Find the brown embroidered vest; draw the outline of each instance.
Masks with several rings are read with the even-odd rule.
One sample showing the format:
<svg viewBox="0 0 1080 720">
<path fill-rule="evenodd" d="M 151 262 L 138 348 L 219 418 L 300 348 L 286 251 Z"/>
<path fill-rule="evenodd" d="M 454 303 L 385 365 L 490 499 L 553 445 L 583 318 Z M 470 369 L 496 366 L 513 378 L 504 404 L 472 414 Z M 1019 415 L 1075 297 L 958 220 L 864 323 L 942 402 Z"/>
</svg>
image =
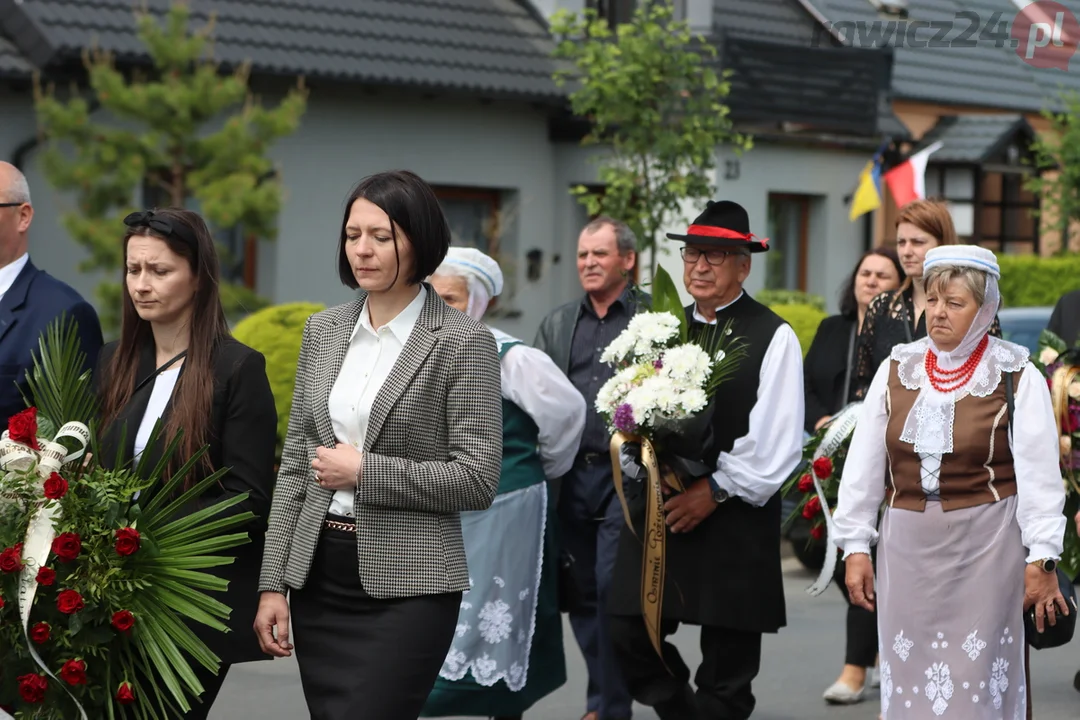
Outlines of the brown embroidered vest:
<svg viewBox="0 0 1080 720">
<path fill-rule="evenodd" d="M 1015 472 L 1008 440 L 1008 413 L 1005 391 L 1005 382 L 1001 382 L 992 394 L 985 398 L 967 395 L 956 403 L 953 431 L 953 452 L 942 455 L 939 479 L 939 489 L 943 511 L 948 511 L 992 503 L 1016 494 Z M 900 381 L 897 370 L 899 364 L 891 359 L 886 404 L 889 417 L 886 436 L 889 470 L 886 500 L 890 507 L 923 512 L 926 504 L 926 496 L 921 484 L 921 462 L 913 444 L 900 440 L 905 421 L 918 395 L 918 390 L 908 390 Z M 1014 388 L 1018 386 L 1020 373 L 1013 373 Z"/>
</svg>

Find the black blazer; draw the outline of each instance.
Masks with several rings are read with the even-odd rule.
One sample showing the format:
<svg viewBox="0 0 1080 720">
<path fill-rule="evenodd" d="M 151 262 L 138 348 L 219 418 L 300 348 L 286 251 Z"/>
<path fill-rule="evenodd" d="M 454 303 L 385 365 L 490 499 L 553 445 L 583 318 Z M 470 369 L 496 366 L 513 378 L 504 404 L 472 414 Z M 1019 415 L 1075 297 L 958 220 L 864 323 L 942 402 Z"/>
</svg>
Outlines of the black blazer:
<svg viewBox="0 0 1080 720">
<path fill-rule="evenodd" d="M 1072 291 L 1060 297 L 1054 308 L 1047 328 L 1060 337 L 1071 349 L 1080 339 L 1080 291 Z"/>
<path fill-rule="evenodd" d="M 848 398 L 842 397 L 846 371 L 854 361 L 851 346 L 851 333 L 856 328 L 857 318 L 847 318 L 841 315 L 833 315 L 821 322 L 804 360 L 804 385 L 805 415 L 804 428 L 809 433 L 814 433 L 814 426 L 821 417 L 834 414 L 845 406 Z M 849 392 L 854 389 L 855 380 L 853 367 Z"/>
<path fill-rule="evenodd" d="M 219 342 L 214 354 L 214 391 L 208 455 L 215 469 L 229 467 L 229 472 L 199 499 L 200 504 L 209 505 L 244 492 L 250 493 L 248 499 L 229 510 L 236 513 L 250 510 L 258 519 L 243 529 L 249 532 L 251 542 L 229 551 L 236 554 L 235 563 L 207 571 L 229 581 L 228 591 L 214 596 L 232 609 L 228 624 L 230 634 L 218 633 L 198 623 L 192 623 L 193 629 L 221 659 L 223 664 L 268 659 L 261 651 L 252 628 L 259 600 L 258 579 L 273 488 L 277 417 L 274 400 L 267 377 L 264 356 L 230 337 Z M 152 381 L 140 389 L 123 409 L 115 422 L 101 431 L 99 445 L 103 465 L 114 467 L 130 463 L 135 439 L 154 387 Z M 155 348 L 149 343 L 142 351 L 136 378 L 137 383 L 155 371 Z M 107 380 L 104 376 L 117 345 L 114 341 L 102 349 L 98 367 L 99 393 Z M 160 458 L 163 448 L 160 444 L 146 448 L 144 454 L 152 466 Z M 172 405 L 171 399 L 163 411 L 162 423 L 168 420 Z M 205 477 L 206 473 L 192 470 L 192 478 Z M 124 425 L 126 429 L 123 447 L 119 445 Z"/>
</svg>

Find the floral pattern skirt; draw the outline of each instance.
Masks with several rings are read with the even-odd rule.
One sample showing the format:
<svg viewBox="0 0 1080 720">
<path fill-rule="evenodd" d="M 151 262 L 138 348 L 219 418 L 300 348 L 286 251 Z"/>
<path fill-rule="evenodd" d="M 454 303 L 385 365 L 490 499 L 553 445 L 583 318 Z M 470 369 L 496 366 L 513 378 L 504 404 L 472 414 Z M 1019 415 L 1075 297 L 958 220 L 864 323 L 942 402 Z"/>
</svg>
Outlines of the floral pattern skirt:
<svg viewBox="0 0 1080 720">
<path fill-rule="evenodd" d="M 884 720 L 919 720 L 943 717 L 970 720 L 1022 720 L 1026 717 L 1025 642 L 1022 614 L 1026 554 L 1016 516 L 1016 496 L 991 504 L 945 512 L 939 502 L 928 501 L 924 513 L 890 508 L 884 513 L 878 550 L 877 589 L 880 646 L 881 706 Z"/>
</svg>

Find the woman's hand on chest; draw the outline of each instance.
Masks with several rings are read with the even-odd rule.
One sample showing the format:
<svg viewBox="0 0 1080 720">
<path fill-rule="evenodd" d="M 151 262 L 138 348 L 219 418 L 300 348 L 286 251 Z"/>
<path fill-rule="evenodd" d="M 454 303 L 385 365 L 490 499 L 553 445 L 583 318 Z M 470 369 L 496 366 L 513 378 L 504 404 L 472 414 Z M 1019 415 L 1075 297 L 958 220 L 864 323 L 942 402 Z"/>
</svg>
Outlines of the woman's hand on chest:
<svg viewBox="0 0 1080 720">
<path fill-rule="evenodd" d="M 320 487 L 331 490 L 351 489 L 357 487 L 360 481 L 363 458 L 363 452 L 350 445 L 339 443 L 333 448 L 321 447 L 316 448 L 316 456 L 310 464 L 315 471 L 315 480 Z"/>
</svg>

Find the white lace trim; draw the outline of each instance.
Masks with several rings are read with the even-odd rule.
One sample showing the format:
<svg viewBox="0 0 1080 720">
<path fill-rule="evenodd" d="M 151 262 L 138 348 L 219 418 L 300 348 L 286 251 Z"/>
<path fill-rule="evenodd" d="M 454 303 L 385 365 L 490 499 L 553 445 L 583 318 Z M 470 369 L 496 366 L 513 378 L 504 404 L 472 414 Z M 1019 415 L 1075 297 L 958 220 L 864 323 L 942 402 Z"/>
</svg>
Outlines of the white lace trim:
<svg viewBox="0 0 1080 720">
<path fill-rule="evenodd" d="M 541 493 L 539 533 L 540 549 L 535 567 L 531 573 L 530 585 L 516 592 L 512 588 L 507 591 L 510 604 L 500 598 L 486 602 L 477 615 L 479 621 L 477 630 L 486 645 L 491 647 L 494 658 L 486 651 L 476 652 L 477 643 L 463 643 L 474 651 L 470 654 L 457 645 L 466 639 L 474 627 L 460 615 L 454 642 L 450 647 L 439 675 L 447 680 L 458 681 L 470 674 L 480 686 L 491 687 L 502 679 L 513 693 L 521 691 L 527 682 L 532 643 L 535 635 L 538 598 L 545 554 L 546 525 L 549 499 L 545 482 L 503 494 L 499 500 L 536 492 Z M 527 629 L 519 626 L 514 637 L 514 613 L 523 605 L 530 606 Z M 506 656 L 496 650 L 503 642 L 516 640 L 517 649 L 507 667 Z M 505 589 L 506 584 L 502 577 L 494 575 L 491 582 L 501 590 Z M 474 606 L 464 598 L 460 610 L 469 612 Z M 504 661 L 504 666 L 500 668 L 500 660 Z"/>
<path fill-rule="evenodd" d="M 916 452 L 927 454 L 940 454 L 953 452 L 953 429 L 955 414 L 955 403 L 968 395 L 987 398 L 995 391 L 1001 382 L 1004 372 L 1020 372 L 1028 364 L 1029 354 L 1028 348 L 990 336 L 987 348 L 972 377 L 964 386 L 952 392 L 942 393 L 933 388 L 925 371 L 925 356 L 931 345 L 929 338 L 895 346 L 890 358 L 897 363 L 898 378 L 906 389 L 920 391 L 906 420 L 900 439 L 915 445 Z"/>
</svg>

